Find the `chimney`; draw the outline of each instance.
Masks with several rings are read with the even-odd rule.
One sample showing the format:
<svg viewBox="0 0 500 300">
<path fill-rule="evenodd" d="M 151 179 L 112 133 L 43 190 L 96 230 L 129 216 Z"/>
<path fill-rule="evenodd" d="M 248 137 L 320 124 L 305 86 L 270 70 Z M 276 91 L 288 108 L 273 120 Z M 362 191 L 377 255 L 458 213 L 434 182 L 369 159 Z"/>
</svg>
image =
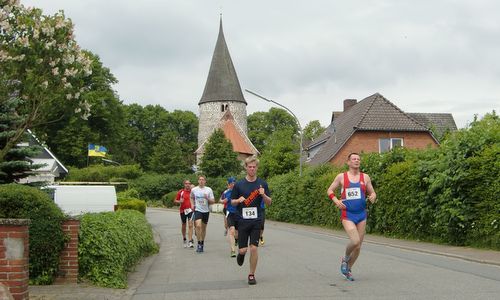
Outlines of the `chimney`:
<svg viewBox="0 0 500 300">
<path fill-rule="evenodd" d="M 346 111 L 353 106 L 357 104 L 357 100 L 355 99 L 345 99 L 343 102 L 343 109 L 344 113 Z"/>
</svg>

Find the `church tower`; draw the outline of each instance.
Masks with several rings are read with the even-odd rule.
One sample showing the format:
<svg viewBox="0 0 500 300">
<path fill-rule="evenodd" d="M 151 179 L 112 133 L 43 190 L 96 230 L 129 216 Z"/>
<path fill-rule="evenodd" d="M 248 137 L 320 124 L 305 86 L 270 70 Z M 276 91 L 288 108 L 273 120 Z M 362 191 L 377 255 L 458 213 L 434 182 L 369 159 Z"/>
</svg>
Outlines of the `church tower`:
<svg viewBox="0 0 500 300">
<path fill-rule="evenodd" d="M 220 122 L 224 115 L 231 114 L 236 127 L 240 133 L 244 135 L 244 139 L 250 143 L 251 148 L 255 149 L 254 153 L 248 153 L 249 156 L 258 153 L 247 137 L 247 114 L 246 109 L 247 103 L 243 95 L 241 88 L 224 36 L 221 17 L 218 36 L 209 71 L 203 94 L 198 104 L 199 108 L 198 151 L 196 151 L 197 163 L 200 163 L 200 158 L 203 154 L 204 145 L 215 129 L 221 126 Z M 233 151 L 237 148 L 232 140 L 233 144 Z M 226 136 L 230 141 L 230 137 Z"/>
</svg>

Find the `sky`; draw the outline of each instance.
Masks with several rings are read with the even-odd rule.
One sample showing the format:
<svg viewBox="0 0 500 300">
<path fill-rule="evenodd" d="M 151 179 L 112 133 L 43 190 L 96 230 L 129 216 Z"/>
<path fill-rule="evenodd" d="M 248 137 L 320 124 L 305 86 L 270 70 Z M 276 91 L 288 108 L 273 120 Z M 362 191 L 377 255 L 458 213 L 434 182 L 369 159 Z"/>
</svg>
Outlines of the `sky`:
<svg viewBox="0 0 500 300">
<path fill-rule="evenodd" d="M 458 128 L 466 127 L 476 115 L 480 116 L 500 108 L 500 1 L 492 0 L 321 0 L 307 1 L 285 0 L 255 0 L 251 1 L 229 0 L 144 0 L 140 1 L 120 0 L 20 0 L 26 6 L 36 6 L 51 15 L 61 9 L 74 22 L 76 39 L 80 46 L 98 55 L 120 82 L 113 87 L 124 104 L 160 105 L 169 111 L 178 109 L 192 111 L 198 115 L 198 103 L 202 95 L 218 33 L 221 13 L 225 37 L 242 89 L 248 89 L 288 107 L 298 118 L 302 127 L 313 120 L 319 120 L 324 127 L 330 124 L 332 111 L 342 111 L 344 99 L 363 99 L 378 92 L 405 112 L 438 113 L 452 113 Z M 270 103 L 244 92 L 248 114 L 258 111 L 267 111 L 272 107 Z"/>
</svg>

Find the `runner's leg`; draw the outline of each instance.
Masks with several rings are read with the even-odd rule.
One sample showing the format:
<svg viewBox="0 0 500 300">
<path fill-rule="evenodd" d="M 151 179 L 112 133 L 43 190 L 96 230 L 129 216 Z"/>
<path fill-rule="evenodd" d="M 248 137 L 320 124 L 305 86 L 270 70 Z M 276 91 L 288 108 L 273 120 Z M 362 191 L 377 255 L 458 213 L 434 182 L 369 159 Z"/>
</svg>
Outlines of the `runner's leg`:
<svg viewBox="0 0 500 300">
<path fill-rule="evenodd" d="M 357 248 L 359 248 L 361 244 L 359 234 L 356 226 L 352 221 L 345 219 L 343 221 L 342 219 L 342 224 L 350 240 L 346 248 L 345 254 L 346 258 L 350 261 L 352 255 L 354 250 Z"/>
<path fill-rule="evenodd" d="M 349 269 L 351 269 L 358 257 L 360 253 L 361 246 L 365 235 L 366 224 L 366 220 L 364 220 L 356 225 L 356 230 L 358 234 L 359 240 L 359 246 L 355 247 L 354 248 L 349 256 L 349 262 L 348 260 Z"/>
</svg>

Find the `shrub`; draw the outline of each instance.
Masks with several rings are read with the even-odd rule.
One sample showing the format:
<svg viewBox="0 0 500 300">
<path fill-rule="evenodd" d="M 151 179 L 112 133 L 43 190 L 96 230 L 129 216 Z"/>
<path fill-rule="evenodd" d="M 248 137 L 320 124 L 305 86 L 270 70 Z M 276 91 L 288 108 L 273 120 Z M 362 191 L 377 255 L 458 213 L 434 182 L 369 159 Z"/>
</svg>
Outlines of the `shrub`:
<svg viewBox="0 0 500 300">
<path fill-rule="evenodd" d="M 164 195 L 161 200 L 163 204 L 164 205 L 168 208 L 170 208 L 177 204 L 174 203 L 174 198 L 176 197 L 177 193 L 177 191 L 173 191 Z"/>
<path fill-rule="evenodd" d="M 59 253 L 64 248 L 65 237 L 60 225 L 64 219 L 64 215 L 58 206 L 51 200 L 47 194 L 35 188 L 16 184 L 10 184 L 8 185 L 0 185 L 0 218 L 13 218 L 30 219 L 31 223 L 29 227 L 29 270 L 30 280 L 32 284 L 51 284 L 57 272 L 59 263 Z"/>
<path fill-rule="evenodd" d="M 144 214 L 145 214 L 146 210 L 146 202 L 142 200 L 133 198 L 127 198 L 129 199 L 122 200 L 118 202 L 118 204 L 117 209 L 122 210 L 127 209 L 136 210 Z"/>
<path fill-rule="evenodd" d="M 131 269 L 142 257 L 147 256 L 158 251 L 158 247 L 154 242 L 152 230 L 144 215 L 134 210 L 120 210 L 116 212 L 93 213 L 84 214 L 81 219 L 79 250 L 79 274 L 81 278 L 87 279 L 98 286 L 118 288 L 126 288 L 127 284 L 126 275 Z"/>
<path fill-rule="evenodd" d="M 148 201 L 153 200 L 162 200 L 164 196 L 168 193 L 179 190 L 183 188 L 183 181 L 188 178 L 193 184 L 197 185 L 197 175 L 193 174 L 147 174 L 139 178 L 130 182 L 130 187 L 138 191 L 140 198 Z M 211 187 L 214 193 L 215 199 L 219 199 L 220 194 L 225 190 L 227 185 L 226 183 L 227 177 L 209 177 L 207 180 L 207 186 Z M 167 201 L 171 201 L 171 199 L 166 199 Z M 165 201 L 165 205 L 167 205 Z"/>
<path fill-rule="evenodd" d="M 139 192 L 135 189 L 130 188 L 130 189 L 125 190 L 117 193 L 117 198 L 119 202 L 122 199 L 136 198 L 140 198 Z"/>
<path fill-rule="evenodd" d="M 80 169 L 76 168 L 71 168 L 69 173 L 65 180 L 68 181 L 93 182 L 105 182 L 121 180 L 128 180 L 135 179 L 143 175 L 143 171 L 141 169 L 139 165 L 106 166 L 100 165 L 92 165 L 92 166 L 85 168 Z"/>
</svg>

